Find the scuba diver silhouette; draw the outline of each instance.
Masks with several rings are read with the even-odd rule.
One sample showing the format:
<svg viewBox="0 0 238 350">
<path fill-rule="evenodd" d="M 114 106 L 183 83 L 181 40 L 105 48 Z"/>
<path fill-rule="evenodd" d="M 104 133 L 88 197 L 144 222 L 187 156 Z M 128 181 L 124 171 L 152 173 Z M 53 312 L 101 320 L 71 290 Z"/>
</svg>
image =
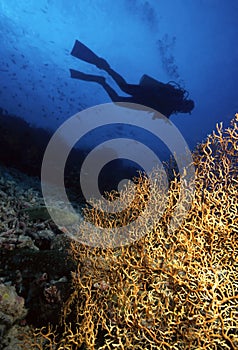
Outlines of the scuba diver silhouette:
<svg viewBox="0 0 238 350">
<path fill-rule="evenodd" d="M 122 91 L 131 96 L 127 97 L 119 96 L 116 92 L 106 81 L 104 77 L 96 75 L 86 74 L 76 70 L 70 69 L 71 78 L 87 81 L 91 81 L 99 83 L 107 93 L 113 102 L 130 102 L 146 106 L 158 111 L 168 118 L 171 114 L 182 113 L 191 113 L 194 107 L 194 101 L 188 98 L 188 92 L 181 88 L 176 82 L 163 83 L 147 75 L 143 75 L 138 85 L 132 84 L 128 84 L 122 76 L 112 69 L 105 59 L 99 57 L 80 41 L 76 40 L 73 48 L 71 52 L 71 55 L 82 60 L 95 65 L 100 69 L 104 70 L 110 75 L 120 88 Z"/>
</svg>

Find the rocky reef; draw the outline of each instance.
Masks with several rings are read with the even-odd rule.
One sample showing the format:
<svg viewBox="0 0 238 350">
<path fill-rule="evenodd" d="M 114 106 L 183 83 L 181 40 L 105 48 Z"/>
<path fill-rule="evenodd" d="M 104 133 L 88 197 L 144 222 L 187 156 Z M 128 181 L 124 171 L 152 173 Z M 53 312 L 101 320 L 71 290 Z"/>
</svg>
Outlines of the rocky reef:
<svg viewBox="0 0 238 350">
<path fill-rule="evenodd" d="M 70 296 L 71 272 L 76 264 L 69 257 L 68 252 L 69 242 L 65 235 L 54 225 L 44 205 L 40 190 L 39 179 L 30 177 L 16 170 L 0 166 L 0 245 L 1 250 L 0 269 L 0 349 L 17 349 L 22 335 L 32 327 L 39 327 L 48 323 L 54 324 L 59 322 L 62 304 Z"/>
<path fill-rule="evenodd" d="M 175 176 L 170 185 L 166 209 L 159 219 L 154 214 L 149 221 L 154 225 L 134 226 L 132 234 L 139 237 L 133 243 L 103 247 L 71 241 L 56 227 L 47 214 L 40 194 L 38 182 L 12 170 L 1 168 L 0 189 L 1 232 L 0 236 L 1 254 L 0 277 L 0 311 L 1 349 L 35 349 L 46 350 L 50 349 L 87 350 L 133 349 L 138 350 L 151 349 L 203 349 L 234 350 L 238 348 L 238 207 L 237 203 L 238 181 L 238 113 L 229 127 L 225 131 L 221 125 L 217 125 L 217 129 L 204 143 L 199 145 L 193 155 L 195 172 L 193 201 L 185 219 L 173 232 L 168 230 L 180 189 L 180 178 Z M 92 227 L 87 222 L 93 223 L 95 227 L 94 237 L 100 241 L 114 238 L 110 229 L 124 224 L 125 217 L 116 211 L 114 216 L 106 215 L 99 205 L 96 209 L 88 208 L 84 210 L 85 219 L 80 232 L 82 238 L 91 236 Z M 137 218 L 138 212 L 146 211 L 148 198 L 157 212 L 164 198 L 152 181 L 149 186 L 142 175 L 137 180 L 136 197 L 129 184 L 121 195 L 124 199 L 133 198 L 133 205 L 127 213 Z M 118 193 L 108 193 L 109 199 L 117 198 Z M 106 226 L 110 230 L 102 231 Z"/>
<path fill-rule="evenodd" d="M 167 231 L 180 188 L 180 181 L 176 177 L 171 183 L 167 209 L 159 220 L 153 215 L 152 219 L 154 224 L 152 229 L 145 226 L 139 229 L 144 231 L 142 236 L 132 244 L 122 245 L 116 248 L 103 248 L 72 242 L 70 250 L 77 267 L 72 276 L 72 294 L 64 304 L 60 330 L 44 327 L 33 332 L 30 344 L 33 349 L 66 349 L 70 350 L 81 349 L 95 350 L 118 349 L 164 349 L 207 349 L 230 350 L 238 349 L 238 230 L 237 194 L 238 190 L 237 176 L 238 152 L 238 114 L 229 128 L 223 131 L 222 125 L 217 125 L 217 131 L 210 135 L 204 143 L 198 146 L 193 155 L 196 171 L 194 197 L 191 207 L 183 223 L 172 232 Z M 119 214 L 110 221 L 105 213 L 100 208 L 86 211 L 87 219 L 95 223 L 95 229 L 101 227 L 114 228 L 120 221 L 123 225 L 124 218 Z M 134 202 L 134 209 L 146 210 L 148 195 L 148 187 L 142 177 L 138 187 L 140 194 Z M 158 191 L 158 187 L 151 183 L 149 189 L 150 202 L 158 209 L 163 198 Z M 91 228 L 86 223 L 82 230 L 82 236 L 89 235 Z M 129 186 L 123 195 L 129 197 L 132 191 Z M 99 234 L 98 239 L 102 239 L 102 230 L 98 230 Z M 133 234 L 137 234 L 136 225 Z M 113 239 L 110 229 L 109 236 Z"/>
</svg>

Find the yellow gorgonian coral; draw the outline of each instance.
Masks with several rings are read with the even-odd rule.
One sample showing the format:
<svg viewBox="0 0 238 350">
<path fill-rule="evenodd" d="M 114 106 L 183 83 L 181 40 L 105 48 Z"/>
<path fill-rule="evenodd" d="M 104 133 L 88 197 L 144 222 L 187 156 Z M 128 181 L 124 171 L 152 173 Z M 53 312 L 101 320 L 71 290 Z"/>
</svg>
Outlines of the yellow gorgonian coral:
<svg viewBox="0 0 238 350">
<path fill-rule="evenodd" d="M 159 221 L 155 218 L 153 229 L 148 230 L 145 225 L 142 238 L 132 244 L 110 249 L 95 248 L 72 242 L 71 252 L 78 266 L 73 275 L 73 293 L 64 307 L 62 319 L 63 330 L 54 341 L 55 346 L 50 340 L 51 331 L 45 338 L 44 349 L 84 349 L 142 349 L 238 349 L 238 224 L 237 202 L 238 184 L 237 170 L 238 158 L 238 114 L 229 128 L 223 131 L 222 125 L 217 126 L 217 131 L 208 137 L 205 143 L 201 144 L 194 153 L 194 164 L 196 168 L 195 190 L 193 203 L 184 222 L 175 232 L 169 233 L 167 229 L 173 210 L 174 201 L 179 190 L 179 179 L 175 178 L 170 185 L 170 191 L 166 210 Z M 147 187 L 142 177 L 138 180 L 137 195 L 133 206 L 139 210 L 146 210 Z M 98 211 L 87 211 L 88 219 L 99 225 L 105 225 L 105 217 Z M 159 203 L 162 199 L 159 193 L 153 191 L 153 183 L 149 188 L 149 194 L 152 200 Z M 85 235 L 89 234 L 85 224 Z"/>
</svg>

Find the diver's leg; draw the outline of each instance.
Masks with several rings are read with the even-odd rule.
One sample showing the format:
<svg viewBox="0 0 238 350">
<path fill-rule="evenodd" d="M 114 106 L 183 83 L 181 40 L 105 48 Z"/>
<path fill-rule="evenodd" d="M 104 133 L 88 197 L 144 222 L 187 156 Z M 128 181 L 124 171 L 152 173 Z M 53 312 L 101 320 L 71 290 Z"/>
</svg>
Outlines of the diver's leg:
<svg viewBox="0 0 238 350">
<path fill-rule="evenodd" d="M 107 93 L 113 102 L 118 102 L 120 99 L 119 95 L 107 84 L 104 77 L 102 77 L 95 75 L 86 74 L 76 70 L 70 69 L 71 78 L 87 81 L 91 81 L 99 83 L 104 89 Z"/>
<path fill-rule="evenodd" d="M 106 82 L 105 78 L 100 76 L 87 74 L 81 72 L 76 70 L 70 69 L 71 78 L 88 81 L 91 81 L 99 83 L 104 89 L 107 93 L 113 102 L 130 102 L 131 100 L 131 98 L 123 97 L 119 96 L 113 88 Z"/>
<path fill-rule="evenodd" d="M 126 81 L 120 74 L 113 70 L 107 62 L 106 60 L 102 59 L 100 59 L 100 64 L 97 64 L 97 67 L 105 71 L 110 75 L 120 88 L 122 91 L 128 94 L 133 95 L 140 93 L 140 89 L 141 90 L 139 85 L 129 84 Z"/>
<path fill-rule="evenodd" d="M 122 91 L 128 94 L 133 95 L 137 95 L 140 91 L 140 87 L 139 85 L 129 84 L 126 81 L 121 75 L 109 67 L 109 68 L 106 69 L 106 72 L 110 75 L 120 88 Z"/>
<path fill-rule="evenodd" d="M 104 81 L 100 82 L 100 84 L 104 89 L 107 93 L 113 102 L 132 102 L 131 99 L 133 98 L 129 97 L 125 97 L 119 96 L 113 88 L 106 82 L 105 77 L 104 79 L 103 77 Z"/>
<path fill-rule="evenodd" d="M 122 99 L 121 98 L 116 92 L 105 80 L 105 79 L 104 77 L 104 82 L 101 82 L 100 84 L 104 89 L 107 93 L 113 102 L 118 102 Z"/>
<path fill-rule="evenodd" d="M 78 79 L 78 80 L 91 81 L 99 83 L 103 83 L 105 80 L 105 78 L 96 75 L 86 74 L 76 70 L 70 69 L 70 72 L 71 78 Z"/>
</svg>

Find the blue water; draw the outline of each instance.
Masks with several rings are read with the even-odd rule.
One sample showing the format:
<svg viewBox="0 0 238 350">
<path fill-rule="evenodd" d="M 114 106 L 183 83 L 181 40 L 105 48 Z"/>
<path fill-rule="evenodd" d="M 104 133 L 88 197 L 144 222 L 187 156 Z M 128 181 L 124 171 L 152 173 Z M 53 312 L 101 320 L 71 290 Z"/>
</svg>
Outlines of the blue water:
<svg viewBox="0 0 238 350">
<path fill-rule="evenodd" d="M 171 116 L 172 122 L 177 126 L 191 150 L 215 129 L 216 123 L 221 121 L 227 126 L 238 110 L 238 48 L 237 43 L 238 31 L 237 27 L 238 5 L 237 0 L 122 0 L 118 1 L 104 0 L 66 0 L 26 0 L 22 1 L 8 0 L 0 0 L 0 107 L 6 119 L 9 114 L 19 116 L 31 124 L 54 131 L 65 121 L 76 113 L 86 108 L 111 101 L 101 86 L 95 83 L 70 79 L 69 68 L 77 69 L 89 74 L 103 75 L 118 93 L 118 88 L 111 78 L 104 72 L 92 65 L 72 57 L 70 53 L 76 39 L 81 41 L 110 63 L 111 67 L 120 73 L 129 83 L 137 84 L 143 74 L 147 74 L 165 83 L 172 80 L 177 82 L 189 92 L 190 96 L 195 102 L 195 107 L 191 114 L 177 114 Z"/>
</svg>

